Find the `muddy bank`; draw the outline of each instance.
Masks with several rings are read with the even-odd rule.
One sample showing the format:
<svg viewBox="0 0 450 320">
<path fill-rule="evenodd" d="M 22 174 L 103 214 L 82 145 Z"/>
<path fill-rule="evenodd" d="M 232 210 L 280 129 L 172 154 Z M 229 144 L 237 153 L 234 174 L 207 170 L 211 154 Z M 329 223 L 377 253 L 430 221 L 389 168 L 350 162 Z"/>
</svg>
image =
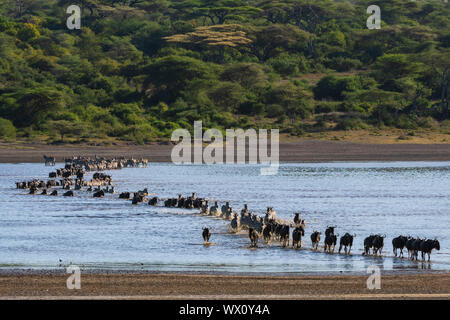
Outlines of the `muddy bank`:
<svg viewBox="0 0 450 320">
<path fill-rule="evenodd" d="M 345 142 L 334 142 L 315 140 L 307 140 L 298 142 L 280 142 L 280 162 L 320 162 L 343 161 L 450 161 L 450 144 L 368 144 Z M 96 146 L 84 145 L 52 145 L 36 143 L 9 144 L 0 142 L 0 163 L 43 162 L 43 154 L 56 157 L 56 161 L 61 161 L 65 158 L 78 155 L 106 157 L 121 156 L 138 158 L 142 157 L 147 158 L 152 162 L 170 162 L 173 145 L 169 144 L 129 145 Z"/>
<path fill-rule="evenodd" d="M 68 298 L 147 299 L 258 299 L 422 299 L 426 298 L 437 299 L 450 299 L 450 274 L 446 273 L 428 274 L 417 274 L 381 275 L 381 290 L 368 290 L 366 283 L 368 275 L 354 276 L 239 276 L 217 275 L 113 273 L 109 274 L 81 274 L 81 290 L 70 290 L 65 286 L 69 274 L 34 271 L 34 274 L 14 273 L 0 275 L 0 299 L 11 298 Z"/>
</svg>

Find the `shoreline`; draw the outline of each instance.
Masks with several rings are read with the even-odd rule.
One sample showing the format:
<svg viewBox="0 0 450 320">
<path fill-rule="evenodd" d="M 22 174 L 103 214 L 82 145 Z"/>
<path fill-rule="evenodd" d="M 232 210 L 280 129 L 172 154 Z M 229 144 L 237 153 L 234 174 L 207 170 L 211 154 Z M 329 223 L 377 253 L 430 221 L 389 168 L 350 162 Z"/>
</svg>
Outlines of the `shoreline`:
<svg viewBox="0 0 450 320">
<path fill-rule="evenodd" d="M 404 274 L 381 274 L 381 290 L 369 290 L 366 285 L 369 275 L 314 275 L 292 276 L 256 275 L 240 275 L 149 273 L 81 273 L 81 290 L 69 290 L 66 286 L 67 279 L 70 275 L 63 272 L 53 272 L 42 274 L 0 274 L 0 299 L 158 299 L 271 299 L 430 299 L 450 299 L 450 271 L 440 273 Z"/>
<path fill-rule="evenodd" d="M 304 140 L 296 142 L 290 142 L 280 141 L 279 150 L 279 162 L 308 162 L 365 161 L 450 161 L 450 144 L 371 144 L 348 142 L 335 142 L 319 140 Z M 0 163 L 43 163 L 43 154 L 56 157 L 57 162 L 62 162 L 64 158 L 80 155 L 87 156 L 119 157 L 121 156 L 138 158 L 145 157 L 151 162 L 171 162 L 172 144 L 155 143 L 144 145 L 133 145 L 119 144 L 111 146 L 97 146 L 77 144 L 51 145 L 43 143 L 8 143 L 0 142 Z"/>
</svg>

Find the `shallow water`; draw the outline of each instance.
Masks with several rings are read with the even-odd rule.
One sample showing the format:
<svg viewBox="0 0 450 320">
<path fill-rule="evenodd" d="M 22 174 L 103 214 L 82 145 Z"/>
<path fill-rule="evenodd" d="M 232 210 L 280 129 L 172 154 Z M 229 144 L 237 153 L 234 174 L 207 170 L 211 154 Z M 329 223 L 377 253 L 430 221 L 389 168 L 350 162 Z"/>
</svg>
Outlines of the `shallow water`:
<svg viewBox="0 0 450 320">
<path fill-rule="evenodd" d="M 262 215 L 269 204 L 277 211 L 278 218 L 292 219 L 294 212 L 301 212 L 307 224 L 303 250 L 283 249 L 277 244 L 267 246 L 261 242 L 258 249 L 248 249 L 249 241 L 246 235 L 228 234 L 228 221 L 197 215 L 194 210 L 171 209 L 143 204 L 133 207 L 129 201 L 118 199 L 118 195 L 108 195 L 102 199 L 94 199 L 89 192 L 79 191 L 74 198 L 26 195 L 26 191 L 15 189 L 15 182 L 34 178 L 47 179 L 48 172 L 54 169 L 40 164 L 0 164 L 0 268 L 52 268 L 71 263 L 90 268 L 160 271 L 245 273 L 260 272 L 269 273 L 364 272 L 369 265 L 377 265 L 386 270 L 450 270 L 450 162 L 375 162 L 361 163 L 281 164 L 278 176 L 261 176 L 258 165 L 188 165 L 178 166 L 167 163 L 151 163 L 148 168 L 130 168 L 106 172 L 113 176 L 117 192 L 141 190 L 146 187 L 160 198 L 175 197 L 180 193 L 187 195 L 195 191 L 198 196 L 229 202 L 238 211 L 246 202 L 251 210 Z M 433 251 L 431 263 L 412 262 L 405 259 L 393 258 L 391 239 L 400 234 L 440 239 L 441 251 Z M 326 225 L 337 225 L 336 233 L 343 235 L 346 231 L 356 235 L 351 256 L 311 251 L 309 235 L 314 230 L 324 231 Z M 384 257 L 365 257 L 361 255 L 364 237 L 372 233 L 386 234 Z M 201 230 L 205 226 L 211 227 L 213 232 L 211 240 L 216 245 L 202 246 Z M 58 163 L 55 169 L 64 166 Z"/>
</svg>

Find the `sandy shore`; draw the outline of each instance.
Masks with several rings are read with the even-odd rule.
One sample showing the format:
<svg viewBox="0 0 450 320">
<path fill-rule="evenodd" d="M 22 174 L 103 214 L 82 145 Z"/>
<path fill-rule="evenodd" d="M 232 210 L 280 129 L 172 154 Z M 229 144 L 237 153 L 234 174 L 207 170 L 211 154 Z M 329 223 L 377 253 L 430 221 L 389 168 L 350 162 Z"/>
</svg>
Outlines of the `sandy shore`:
<svg viewBox="0 0 450 320">
<path fill-rule="evenodd" d="M 93 273 L 81 275 L 81 290 L 69 290 L 66 286 L 66 281 L 69 275 L 60 273 L 37 272 L 33 273 L 20 273 L 0 274 L 0 299 L 156 299 L 312 299 L 450 299 L 450 273 L 382 275 L 380 290 L 368 290 L 366 284 L 368 275 L 316 276 L 239 276 L 217 275 L 166 274 L 124 273 Z"/>
<path fill-rule="evenodd" d="M 280 142 L 280 162 L 319 162 L 342 161 L 450 161 L 450 144 L 372 144 L 345 142 L 335 142 L 316 140 L 306 140 L 295 142 Z M 133 157 L 137 158 L 144 157 L 153 162 L 171 162 L 170 156 L 173 146 L 169 144 L 161 144 L 155 143 L 143 146 L 122 144 L 109 146 L 73 145 L 50 145 L 42 143 L 0 143 L 0 162 L 5 163 L 30 162 L 43 162 L 42 154 L 55 156 L 57 161 L 63 161 L 64 158 L 76 155 L 92 156 L 96 155 L 108 157 L 118 156 Z"/>
</svg>

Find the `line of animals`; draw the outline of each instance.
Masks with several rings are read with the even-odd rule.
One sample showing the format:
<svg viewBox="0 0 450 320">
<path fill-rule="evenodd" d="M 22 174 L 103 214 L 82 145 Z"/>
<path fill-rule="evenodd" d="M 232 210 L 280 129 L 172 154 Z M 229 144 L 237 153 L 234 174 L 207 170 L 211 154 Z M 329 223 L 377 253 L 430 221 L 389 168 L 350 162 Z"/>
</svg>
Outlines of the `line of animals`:
<svg viewBox="0 0 450 320">
<path fill-rule="evenodd" d="M 80 156 L 74 156 L 70 158 L 65 158 L 64 161 L 67 164 L 71 164 L 77 167 L 82 167 L 86 171 L 99 171 L 120 169 L 129 167 L 133 168 L 142 167 L 148 167 L 148 159 L 142 158 L 138 159 L 121 157 L 108 158 L 95 156 L 91 158 L 92 157 Z M 47 167 L 49 165 L 53 166 L 57 163 L 55 157 L 43 155 L 44 160 Z"/>
<path fill-rule="evenodd" d="M 208 199 L 197 197 L 195 192 L 190 196 L 184 197 L 180 195 L 176 198 L 160 199 L 156 196 L 146 199 L 149 194 L 148 188 L 135 192 L 121 192 L 118 198 L 129 200 L 135 205 L 146 202 L 152 206 L 157 206 L 160 200 L 164 201 L 164 206 L 188 209 L 198 209 L 202 215 L 207 215 L 224 219 L 230 221 L 230 230 L 235 233 L 243 229 L 248 229 L 248 234 L 252 247 L 256 247 L 260 237 L 266 242 L 279 241 L 284 248 L 288 247 L 290 242 L 291 229 L 292 227 L 292 248 L 302 248 L 302 239 L 305 235 L 306 221 L 300 218 L 300 213 L 295 213 L 293 223 L 279 219 L 272 207 L 268 207 L 264 217 L 259 216 L 249 211 L 246 203 L 238 215 L 227 201 L 220 209 L 217 201 L 210 207 Z M 93 192 L 93 197 L 97 198 L 104 197 L 106 193 L 115 194 L 111 176 L 98 172 L 94 173 L 91 181 L 83 181 L 84 171 L 82 166 L 73 162 L 67 162 L 64 168 L 57 170 L 57 177 L 62 178 L 61 183 L 55 180 L 43 181 L 33 180 L 26 182 L 17 182 L 16 186 L 20 189 L 30 189 L 30 194 L 37 194 L 38 188 L 44 188 L 41 195 L 47 195 L 47 188 L 61 186 L 65 189 L 70 189 L 62 196 L 75 196 L 71 186 L 75 184 L 75 189 L 81 190 L 83 186 L 88 186 L 87 191 Z M 403 249 L 407 248 L 409 260 L 418 260 L 419 251 L 424 261 L 427 254 L 429 262 L 432 249 L 440 250 L 440 245 L 438 240 L 414 238 L 407 236 L 399 236 L 392 240 L 394 254 L 397 258 L 397 251 L 400 250 L 400 257 L 403 257 Z M 364 255 L 381 255 L 384 244 L 385 235 L 375 234 L 364 238 Z M 325 231 L 324 252 L 334 253 L 339 235 L 334 233 L 335 226 L 328 226 Z M 347 233 L 340 237 L 338 253 L 343 249 L 345 254 L 350 254 L 355 235 Z M 321 238 L 321 232 L 315 230 L 310 236 L 313 251 L 317 251 Z M 204 241 L 208 242 L 211 235 L 209 228 L 204 228 L 202 234 Z M 57 190 L 53 190 L 50 195 L 57 195 Z M 104 190 L 99 187 L 107 185 Z M 75 181 L 70 178 L 76 176 Z M 97 188 L 93 188 L 96 184 Z"/>
</svg>

